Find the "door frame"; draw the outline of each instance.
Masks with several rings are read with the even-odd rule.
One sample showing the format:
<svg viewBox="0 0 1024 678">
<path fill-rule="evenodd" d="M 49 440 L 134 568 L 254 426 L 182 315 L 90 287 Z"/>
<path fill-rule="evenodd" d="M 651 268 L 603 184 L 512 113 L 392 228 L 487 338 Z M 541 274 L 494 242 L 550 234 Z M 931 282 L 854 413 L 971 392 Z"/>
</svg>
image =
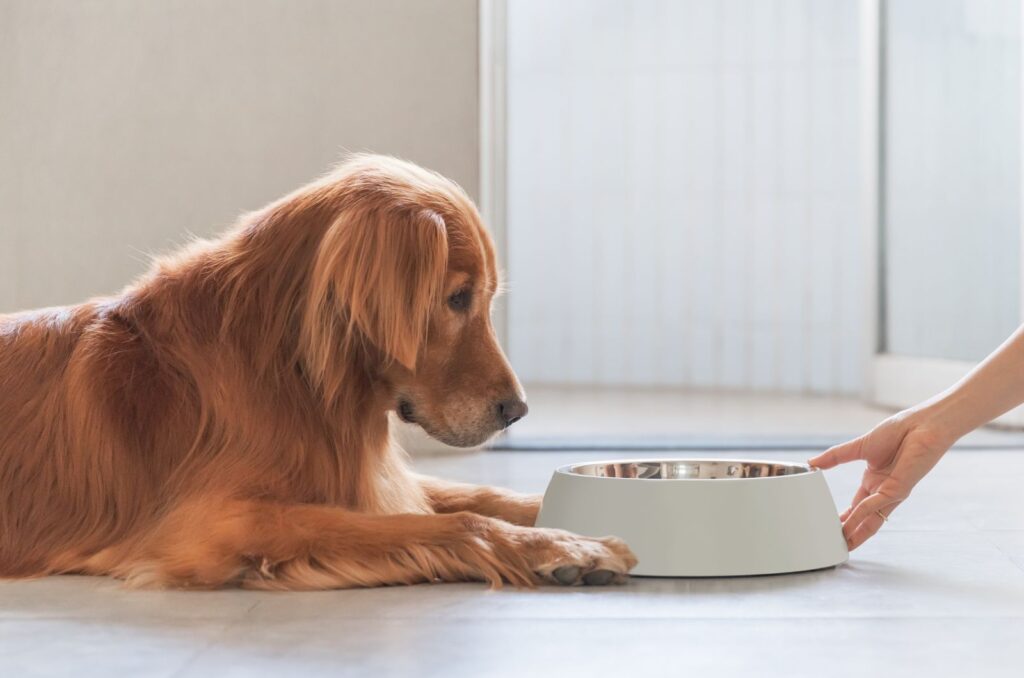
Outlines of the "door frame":
<svg viewBox="0 0 1024 678">
<path fill-rule="evenodd" d="M 496 244 L 499 266 L 503 273 L 508 270 L 507 195 L 507 0 L 478 0 L 479 66 L 479 205 L 482 217 L 489 228 Z M 508 309 L 506 296 L 499 296 L 495 301 L 492 315 L 495 331 L 502 345 L 508 353 Z"/>
</svg>

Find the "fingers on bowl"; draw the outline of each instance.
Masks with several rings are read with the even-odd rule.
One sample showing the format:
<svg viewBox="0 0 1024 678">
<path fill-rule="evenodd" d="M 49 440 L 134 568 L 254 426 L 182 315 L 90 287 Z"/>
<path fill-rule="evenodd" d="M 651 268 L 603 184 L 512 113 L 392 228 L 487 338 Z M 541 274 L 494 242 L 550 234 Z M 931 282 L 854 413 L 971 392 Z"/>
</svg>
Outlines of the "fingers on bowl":
<svg viewBox="0 0 1024 678">
<path fill-rule="evenodd" d="M 879 531 L 887 520 L 889 515 L 901 501 L 880 493 L 874 493 L 857 502 L 841 516 L 844 534 L 849 550 L 854 550 Z"/>
</svg>

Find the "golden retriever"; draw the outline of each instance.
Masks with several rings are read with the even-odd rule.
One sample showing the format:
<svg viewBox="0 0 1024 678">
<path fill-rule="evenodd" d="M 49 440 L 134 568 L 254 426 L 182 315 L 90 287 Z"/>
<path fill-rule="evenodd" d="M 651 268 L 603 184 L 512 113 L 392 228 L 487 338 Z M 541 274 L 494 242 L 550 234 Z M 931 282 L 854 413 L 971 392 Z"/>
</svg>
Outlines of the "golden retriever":
<svg viewBox="0 0 1024 678">
<path fill-rule="evenodd" d="M 458 186 L 439 175 L 395 158 L 360 154 L 347 160 L 330 174 L 249 215 L 218 240 L 201 241 L 161 261 L 120 295 L 71 306 L 0 316 L 0 577 L 33 577 L 56 573 L 111 575 L 139 585 L 210 588 L 231 585 L 265 589 L 313 589 L 472 580 L 528 586 L 543 582 L 600 584 L 621 581 L 637 561 L 621 541 L 533 527 L 540 498 L 417 476 L 388 436 L 389 409 L 449 445 L 476 446 L 527 413 L 521 389 L 494 336 L 489 309 L 499 283 L 494 247 L 473 204 Z"/>
</svg>

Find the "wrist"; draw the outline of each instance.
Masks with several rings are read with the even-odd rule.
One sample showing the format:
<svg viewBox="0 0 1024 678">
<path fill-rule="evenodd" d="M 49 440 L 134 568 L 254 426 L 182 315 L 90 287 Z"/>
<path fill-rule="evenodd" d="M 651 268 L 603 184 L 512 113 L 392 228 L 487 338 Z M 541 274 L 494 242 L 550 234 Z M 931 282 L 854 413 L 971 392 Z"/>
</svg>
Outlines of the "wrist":
<svg viewBox="0 0 1024 678">
<path fill-rule="evenodd" d="M 941 394 L 917 407 L 912 415 L 916 427 L 926 429 L 946 447 L 950 447 L 958 440 L 979 426 L 985 424 L 984 420 L 977 421 L 970 409 L 970 403 L 956 392 Z"/>
</svg>

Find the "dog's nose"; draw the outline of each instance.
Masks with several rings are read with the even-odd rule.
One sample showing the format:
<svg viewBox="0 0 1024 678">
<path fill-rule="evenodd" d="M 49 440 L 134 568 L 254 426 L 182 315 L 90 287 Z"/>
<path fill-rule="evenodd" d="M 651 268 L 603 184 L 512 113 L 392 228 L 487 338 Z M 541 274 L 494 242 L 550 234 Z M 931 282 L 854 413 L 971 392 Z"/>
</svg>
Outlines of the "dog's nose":
<svg viewBox="0 0 1024 678">
<path fill-rule="evenodd" d="M 504 424 L 506 428 L 524 417 L 528 412 L 528 408 L 527 403 L 516 397 L 510 399 L 504 400 L 497 404 L 497 409 L 499 418 Z"/>
</svg>

